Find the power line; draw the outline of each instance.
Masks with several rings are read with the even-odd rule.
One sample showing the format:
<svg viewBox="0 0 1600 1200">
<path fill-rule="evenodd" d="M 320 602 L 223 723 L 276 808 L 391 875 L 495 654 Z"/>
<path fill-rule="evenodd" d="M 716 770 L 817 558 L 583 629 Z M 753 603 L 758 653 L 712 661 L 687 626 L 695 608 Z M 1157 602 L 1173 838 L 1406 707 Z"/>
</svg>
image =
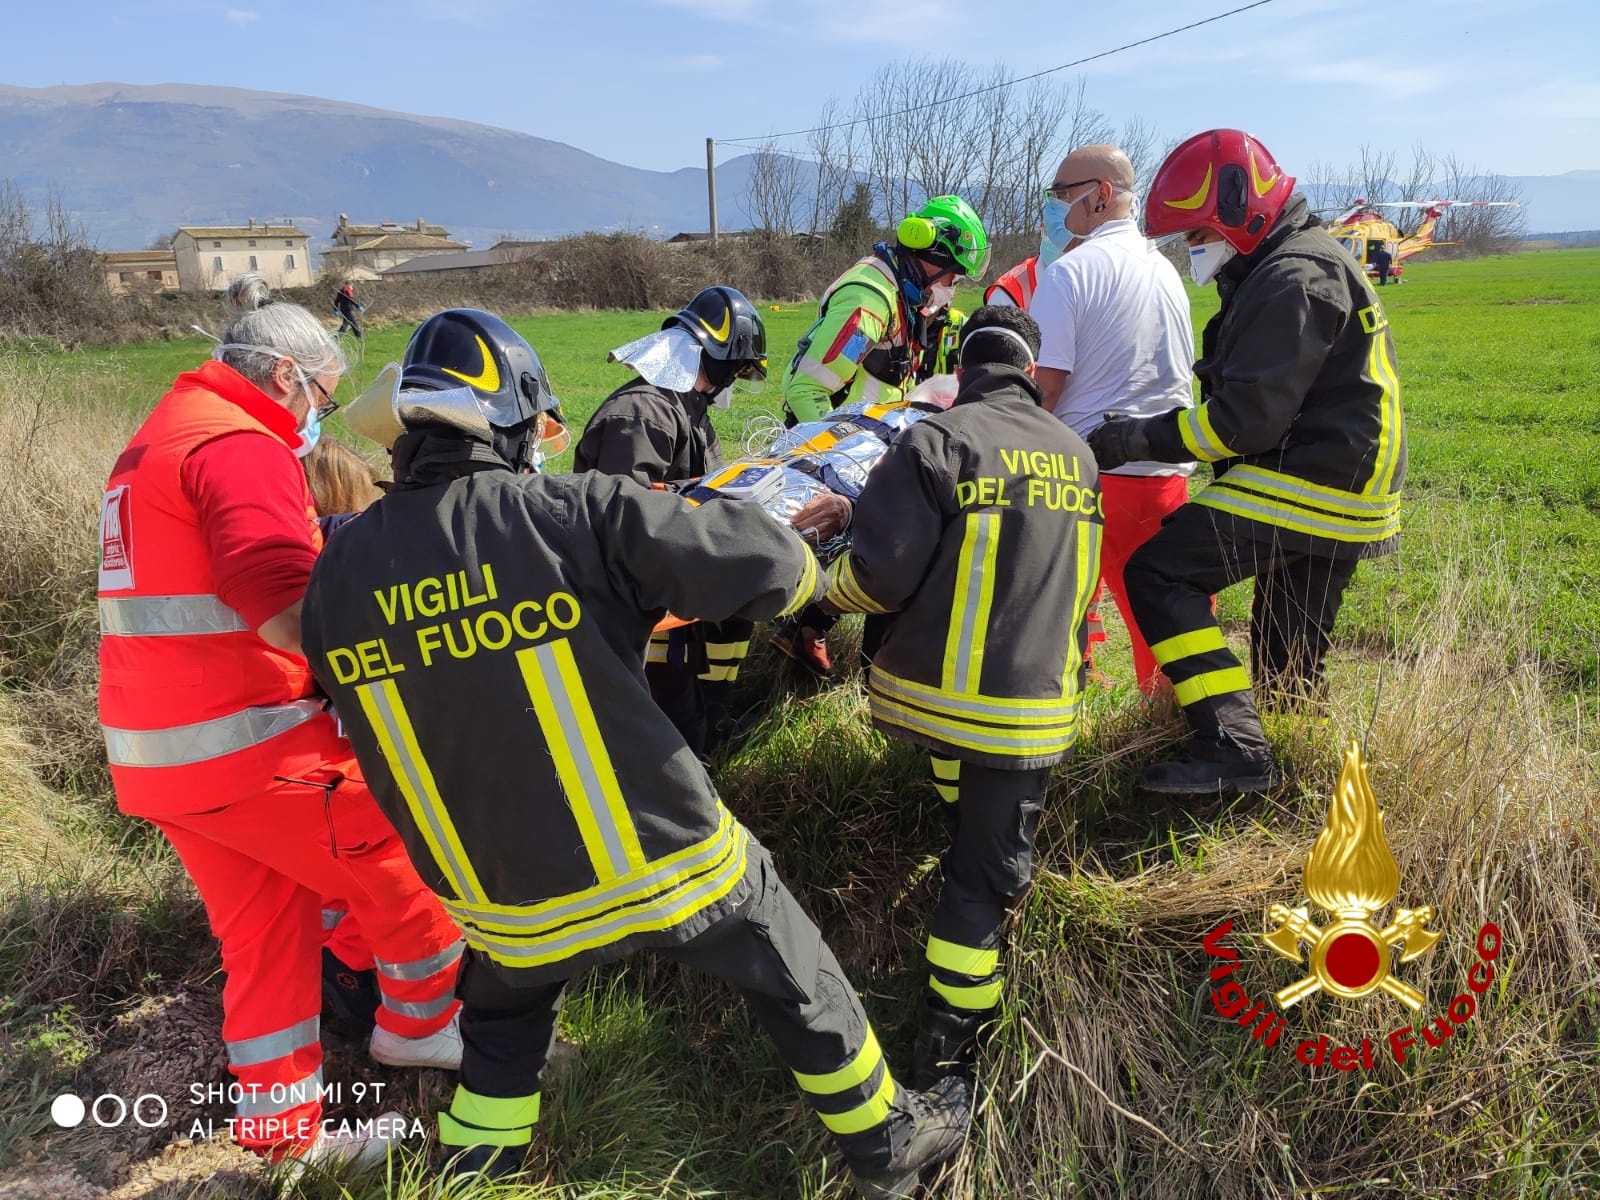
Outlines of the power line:
<svg viewBox="0 0 1600 1200">
<path fill-rule="evenodd" d="M 811 128 L 738 139 L 717 139 L 718 144 L 736 145 L 759 149 L 765 144 L 782 139 L 852 127 L 874 120 L 887 119 L 919 112 L 968 99 L 1099 60 L 1135 48 L 1174 36 L 1268 4 L 1274 0 L 1254 0 L 1254 2 L 1092 55 L 1027 75 L 990 85 L 957 95 L 884 114 L 875 114 Z"/>
</svg>

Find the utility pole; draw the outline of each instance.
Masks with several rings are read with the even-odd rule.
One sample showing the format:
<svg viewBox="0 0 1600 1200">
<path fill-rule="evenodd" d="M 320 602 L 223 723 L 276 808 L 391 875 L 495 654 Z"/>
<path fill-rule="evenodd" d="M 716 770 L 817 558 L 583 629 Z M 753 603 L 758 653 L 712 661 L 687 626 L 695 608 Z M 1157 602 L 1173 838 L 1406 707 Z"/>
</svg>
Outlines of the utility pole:
<svg viewBox="0 0 1600 1200">
<path fill-rule="evenodd" d="M 718 230 L 715 168 L 714 155 L 715 140 L 709 136 L 706 140 L 706 151 L 710 239 L 714 244 L 717 240 Z"/>
</svg>

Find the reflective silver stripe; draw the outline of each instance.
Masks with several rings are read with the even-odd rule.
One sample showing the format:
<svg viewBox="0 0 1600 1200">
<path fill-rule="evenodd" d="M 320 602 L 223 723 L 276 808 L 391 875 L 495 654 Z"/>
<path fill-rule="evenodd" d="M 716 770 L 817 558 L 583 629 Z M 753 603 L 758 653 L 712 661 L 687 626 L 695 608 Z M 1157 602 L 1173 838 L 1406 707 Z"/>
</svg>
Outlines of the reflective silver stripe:
<svg viewBox="0 0 1600 1200">
<path fill-rule="evenodd" d="M 870 681 L 870 690 L 882 692 L 899 700 L 943 713 L 954 719 L 969 717 L 991 723 L 1028 728 L 1061 725 L 1075 720 L 1080 701 L 1079 696 L 1041 700 L 993 698 L 977 694 L 958 696 L 942 690 L 914 683 L 875 668 Z"/>
<path fill-rule="evenodd" d="M 565 638 L 518 653 L 540 725 L 548 744 L 569 805 L 577 821 L 599 881 L 625 877 L 637 867 L 628 850 L 635 849 L 640 866 L 644 857 L 638 847 L 636 831 L 622 829 L 618 819 L 629 820 L 607 750 L 596 729 L 591 737 L 580 719 L 580 704 L 594 722 L 587 696 L 580 689 L 575 694 L 571 684 L 582 686 L 575 669 L 562 669 L 572 662 L 571 650 Z M 536 672 L 544 694 L 537 694 L 529 670 L 530 664 Z"/>
<path fill-rule="evenodd" d="M 375 957 L 374 961 L 378 973 L 390 979 L 404 981 L 415 981 L 425 979 L 443 970 L 460 958 L 464 948 L 464 941 L 458 940 L 450 946 L 431 956 L 422 959 L 393 963 Z"/>
<path fill-rule="evenodd" d="M 323 711 L 320 701 L 309 699 L 278 705 L 250 708 L 223 717 L 184 726 L 150 730 L 124 730 L 103 726 L 109 762 L 113 765 L 135 767 L 167 767 L 203 762 L 266 742 L 306 722 Z"/>
<path fill-rule="evenodd" d="M 151 636 L 198 635 L 246 632 L 249 628 L 241 616 L 213 595 L 178 595 L 171 596 L 103 597 L 98 602 L 100 633 L 118 636 Z"/>
<path fill-rule="evenodd" d="M 334 930 L 347 914 L 345 910 L 324 908 L 321 911 L 323 932 Z"/>
<path fill-rule="evenodd" d="M 975 692 L 978 681 L 974 677 L 974 650 L 986 628 L 989 617 L 990 596 L 985 587 L 996 548 L 994 544 L 999 534 L 999 516 L 995 514 L 969 514 L 962 555 L 967 567 L 964 579 L 957 582 L 960 589 L 955 601 L 959 619 L 951 632 L 958 635 L 954 644 L 946 650 L 945 673 L 951 690 L 960 693 Z"/>
<path fill-rule="evenodd" d="M 258 1085 L 258 1090 L 253 1094 L 246 1092 L 237 1103 L 236 1110 L 239 1117 L 248 1119 L 275 1116 L 301 1105 L 318 1101 L 322 1084 L 322 1072 L 320 1066 L 313 1074 L 290 1084 Z"/>
<path fill-rule="evenodd" d="M 386 994 L 382 994 L 381 1002 L 383 1007 L 398 1015 L 414 1019 L 423 1020 L 439 1016 L 448 1010 L 457 1000 L 452 990 L 431 1001 L 421 1002 L 412 1002 L 396 1000 Z M 380 992 L 382 992 L 382 983 L 380 979 Z"/>
<path fill-rule="evenodd" d="M 625 906 L 660 903 L 663 897 L 712 867 L 732 851 L 738 827 L 729 812 L 719 805 L 719 825 L 715 833 L 703 841 L 654 863 L 644 872 L 578 894 L 522 909 L 508 906 L 490 907 L 457 902 L 441 896 L 441 903 L 457 923 L 535 935 L 579 921 L 587 921 Z"/>
<path fill-rule="evenodd" d="M 300 1049 L 316 1045 L 320 1037 L 319 1017 L 314 1016 L 279 1031 L 236 1041 L 225 1042 L 228 1060 L 231 1066 L 240 1068 L 256 1066 L 287 1056 Z"/>
<path fill-rule="evenodd" d="M 604 947 L 633 934 L 658 931 L 676 926 L 728 894 L 744 875 L 747 868 L 747 836 L 742 826 L 736 826 L 734 851 L 725 862 L 689 886 L 663 896 L 647 907 L 625 909 L 595 923 L 585 923 L 553 937 L 538 937 L 531 941 L 515 941 L 477 929 L 467 930 L 469 939 L 498 961 L 515 966 L 531 966 L 555 962 Z"/>
</svg>

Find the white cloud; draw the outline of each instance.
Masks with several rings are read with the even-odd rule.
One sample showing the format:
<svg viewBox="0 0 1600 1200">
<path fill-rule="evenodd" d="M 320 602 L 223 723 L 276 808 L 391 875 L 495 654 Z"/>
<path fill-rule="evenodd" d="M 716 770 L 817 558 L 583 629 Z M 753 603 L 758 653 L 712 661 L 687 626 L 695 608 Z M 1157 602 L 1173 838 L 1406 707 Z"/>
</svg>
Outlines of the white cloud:
<svg viewBox="0 0 1600 1200">
<path fill-rule="evenodd" d="M 227 20 L 240 26 L 244 26 L 260 20 L 260 14 L 254 9 L 229 9 L 226 14 Z"/>
</svg>

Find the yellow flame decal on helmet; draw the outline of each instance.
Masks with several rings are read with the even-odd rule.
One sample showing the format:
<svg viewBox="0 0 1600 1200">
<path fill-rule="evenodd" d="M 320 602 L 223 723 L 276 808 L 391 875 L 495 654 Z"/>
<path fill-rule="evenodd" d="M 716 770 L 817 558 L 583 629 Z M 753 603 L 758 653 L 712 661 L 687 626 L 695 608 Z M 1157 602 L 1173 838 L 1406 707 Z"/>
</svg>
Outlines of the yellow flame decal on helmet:
<svg viewBox="0 0 1600 1200">
<path fill-rule="evenodd" d="M 1282 176 L 1276 172 L 1264 181 L 1259 173 L 1253 151 L 1249 151 L 1250 172 L 1253 188 L 1257 197 L 1265 197 Z"/>
<path fill-rule="evenodd" d="M 441 368 L 445 373 L 457 378 L 479 390 L 492 393 L 499 391 L 501 384 L 498 368 L 490 351 L 481 335 L 475 335 L 475 340 L 482 356 L 483 366 L 479 374 L 474 376 L 448 368 Z"/>
<path fill-rule="evenodd" d="M 728 337 L 731 330 L 731 307 L 725 310 L 723 320 L 719 328 L 713 328 L 710 323 L 703 318 L 699 318 L 703 326 L 710 335 L 719 341 L 725 341 Z"/>
<path fill-rule="evenodd" d="M 1163 202 L 1169 207 L 1177 209 L 1190 211 L 1199 209 L 1206 201 L 1212 181 L 1212 166 L 1208 163 L 1204 178 L 1198 190 L 1185 200 L 1168 200 Z"/>
</svg>

